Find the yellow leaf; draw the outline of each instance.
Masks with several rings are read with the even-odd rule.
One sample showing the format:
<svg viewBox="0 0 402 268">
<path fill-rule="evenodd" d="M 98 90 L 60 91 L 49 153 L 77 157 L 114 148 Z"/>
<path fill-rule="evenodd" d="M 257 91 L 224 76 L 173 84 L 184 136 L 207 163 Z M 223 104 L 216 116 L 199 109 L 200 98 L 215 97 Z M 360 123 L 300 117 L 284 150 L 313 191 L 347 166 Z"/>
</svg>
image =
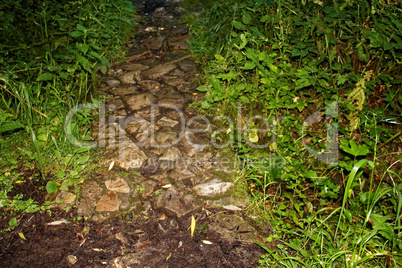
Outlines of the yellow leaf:
<svg viewBox="0 0 402 268">
<path fill-rule="evenodd" d="M 27 240 L 22 232 L 19 232 L 18 234 L 20 237 L 21 238 L 24 240 Z"/>
<path fill-rule="evenodd" d="M 253 132 L 251 133 L 249 133 L 249 136 L 248 134 L 250 142 L 255 143 L 257 143 L 259 139 L 258 135 L 256 134 L 258 133 Z"/>
<path fill-rule="evenodd" d="M 195 216 L 192 216 L 191 221 L 191 237 L 193 237 L 196 225 L 196 221 L 194 217 Z"/>
</svg>

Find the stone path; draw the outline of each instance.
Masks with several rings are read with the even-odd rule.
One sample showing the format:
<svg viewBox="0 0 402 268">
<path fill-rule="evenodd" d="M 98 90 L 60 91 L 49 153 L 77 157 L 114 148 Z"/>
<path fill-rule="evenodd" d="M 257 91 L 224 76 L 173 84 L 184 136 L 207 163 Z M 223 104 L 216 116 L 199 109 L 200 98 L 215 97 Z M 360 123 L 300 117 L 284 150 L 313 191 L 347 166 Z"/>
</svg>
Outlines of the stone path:
<svg viewBox="0 0 402 268">
<path fill-rule="evenodd" d="M 170 218 L 177 219 L 216 207 L 223 211 L 213 218 L 214 224 L 208 228 L 218 233 L 226 239 L 252 243 L 258 239 L 258 231 L 244 219 L 241 212 L 248 204 L 248 197 L 239 189 L 234 181 L 233 166 L 233 157 L 213 147 L 213 132 L 216 128 L 211 120 L 196 113 L 189 104 L 203 97 L 196 91 L 198 74 L 196 64 L 192 61 L 187 41 L 190 37 L 186 25 L 179 22 L 178 17 L 186 10 L 171 1 L 169 7 L 155 6 L 151 7 L 149 17 L 143 15 L 138 18 L 141 22 L 137 33 L 138 41 L 129 51 L 126 61 L 114 64 L 107 76 L 101 78 L 102 91 L 109 95 L 109 99 L 104 107 L 100 109 L 100 120 L 99 131 L 96 136 L 100 146 L 104 151 L 102 165 L 105 171 L 84 182 L 81 198 L 78 203 L 78 214 L 100 222 L 121 212 L 137 215 L 145 215 L 152 211 L 160 214 L 161 219 Z M 119 257 L 116 267 L 124 267 L 125 257 Z"/>
</svg>

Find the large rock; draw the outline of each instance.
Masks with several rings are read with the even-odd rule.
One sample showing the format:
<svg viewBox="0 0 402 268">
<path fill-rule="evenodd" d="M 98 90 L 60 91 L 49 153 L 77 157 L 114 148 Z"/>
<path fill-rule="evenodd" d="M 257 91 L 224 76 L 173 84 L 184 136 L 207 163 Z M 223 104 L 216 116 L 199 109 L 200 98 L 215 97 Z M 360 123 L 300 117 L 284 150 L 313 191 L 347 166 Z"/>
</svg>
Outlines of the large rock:
<svg viewBox="0 0 402 268">
<path fill-rule="evenodd" d="M 157 123 L 158 126 L 163 127 L 168 127 L 172 128 L 176 126 L 176 125 L 180 122 L 169 118 L 165 116 L 166 117 L 162 117 Z"/>
<path fill-rule="evenodd" d="M 164 212 L 168 215 L 180 218 L 200 208 L 198 200 L 193 196 L 189 194 L 183 196 L 183 193 L 179 192 L 173 187 L 172 187 L 157 197 L 156 208 Z"/>
<path fill-rule="evenodd" d="M 217 178 L 214 178 L 204 183 L 194 186 L 193 189 L 198 196 L 208 197 L 212 197 L 226 193 L 230 188 L 234 186 L 234 183 L 230 182 L 225 182 Z"/>
<path fill-rule="evenodd" d="M 120 178 L 115 178 L 117 179 L 110 179 L 105 181 L 105 185 L 106 187 L 109 191 L 113 191 L 121 193 L 128 193 L 130 192 L 130 188 L 126 181 L 124 179 Z"/>
<path fill-rule="evenodd" d="M 143 109 L 135 113 L 136 118 L 137 117 L 141 117 L 146 119 L 152 122 L 154 120 L 156 120 L 156 116 L 157 118 L 160 114 L 160 110 L 158 106 L 159 105 L 150 105 L 152 106 Z"/>
<path fill-rule="evenodd" d="M 177 132 L 169 128 L 162 128 L 157 132 L 155 136 L 155 140 L 158 144 L 161 147 L 165 146 L 166 147 L 172 145 L 173 145 L 179 142 L 179 137 Z"/>
<path fill-rule="evenodd" d="M 159 105 L 162 107 L 174 109 L 178 109 L 180 110 L 184 108 L 185 100 L 183 97 L 172 97 L 162 96 L 158 101 L 158 105 Z"/>
<path fill-rule="evenodd" d="M 139 85 L 146 90 L 152 92 L 150 93 L 157 92 L 160 88 L 161 87 L 160 83 L 153 80 L 143 80 L 139 82 Z"/>
<path fill-rule="evenodd" d="M 112 93 L 116 95 L 122 96 L 132 94 L 137 93 L 138 89 L 136 86 L 120 86 L 113 89 Z"/>
<path fill-rule="evenodd" d="M 132 95 L 128 97 L 125 98 L 125 100 L 130 109 L 136 111 L 134 110 L 139 110 L 152 104 L 153 100 L 153 96 L 152 95 L 147 93 L 143 93 L 143 94 Z"/>
<path fill-rule="evenodd" d="M 153 80 L 153 79 L 157 79 L 163 76 L 171 71 L 177 67 L 173 65 L 159 65 L 151 69 L 147 70 L 142 73 L 145 78 Z"/>
<path fill-rule="evenodd" d="M 102 188 L 98 183 L 92 180 L 87 180 L 89 181 L 85 181 L 82 187 L 82 198 L 85 199 L 85 200 L 89 207 L 95 207 L 95 205 L 102 192 L 103 189 Z"/>
<path fill-rule="evenodd" d="M 109 166 L 112 161 L 115 165 L 126 170 L 131 169 L 138 169 L 146 162 L 147 158 L 146 154 L 137 146 L 127 138 L 123 142 L 119 142 L 117 149 L 110 153 L 105 161 L 104 165 Z"/>
<path fill-rule="evenodd" d="M 122 202 L 117 195 L 117 194 L 113 193 L 115 194 L 106 194 L 101 197 L 96 206 L 96 211 L 99 212 L 114 212 L 118 210 L 119 210 L 121 202 Z"/>
<path fill-rule="evenodd" d="M 180 62 L 179 63 L 180 69 L 186 72 L 189 72 L 197 69 L 196 65 L 193 61 L 189 59 L 186 59 Z"/>
<path fill-rule="evenodd" d="M 190 36 L 189 35 L 185 35 L 183 36 L 175 37 L 171 37 L 167 39 L 168 46 L 170 49 L 177 50 L 184 50 L 189 49 L 189 46 L 187 42 L 185 41 L 190 40 Z"/>
<path fill-rule="evenodd" d="M 182 155 L 180 151 L 180 150 L 175 147 L 170 147 L 172 148 L 168 148 L 159 159 L 161 161 L 176 161 L 180 159 Z"/>
<path fill-rule="evenodd" d="M 140 64 L 129 63 L 125 63 L 121 65 L 120 66 L 118 66 L 124 70 L 129 71 L 134 71 L 136 72 L 145 70 L 149 69 L 149 66 Z"/>
<path fill-rule="evenodd" d="M 126 59 L 130 62 L 144 58 L 145 58 L 152 54 L 152 53 L 149 49 L 143 48 L 145 49 L 134 49 L 129 51 L 128 54 L 128 59 Z"/>
<path fill-rule="evenodd" d="M 124 75 L 119 76 L 120 81 L 124 84 L 128 84 L 128 85 L 137 83 L 136 82 L 136 79 L 133 77 L 138 76 L 139 72 L 137 71 L 131 71 L 129 72 L 122 74 Z"/>
<path fill-rule="evenodd" d="M 145 39 L 143 43 L 144 43 L 145 47 L 148 47 L 146 48 L 156 50 L 160 49 L 165 38 L 161 36 L 155 37 L 154 37 L 151 36 L 146 39 Z"/>
</svg>

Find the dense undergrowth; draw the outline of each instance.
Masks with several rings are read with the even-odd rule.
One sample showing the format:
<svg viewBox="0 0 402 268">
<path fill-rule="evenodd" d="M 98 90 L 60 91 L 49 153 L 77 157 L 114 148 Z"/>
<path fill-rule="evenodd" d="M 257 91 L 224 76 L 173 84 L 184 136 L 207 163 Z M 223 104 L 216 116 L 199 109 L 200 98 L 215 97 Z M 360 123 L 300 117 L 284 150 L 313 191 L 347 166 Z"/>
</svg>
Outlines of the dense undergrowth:
<svg viewBox="0 0 402 268">
<path fill-rule="evenodd" d="M 96 163 L 91 155 L 94 151 L 88 146 L 75 147 L 67 136 L 65 130 L 79 140 L 85 142 L 91 142 L 91 125 L 93 121 L 92 110 L 88 108 L 79 110 L 72 119 L 67 130 L 65 119 L 68 112 L 81 103 L 92 103 L 96 106 L 100 100 L 92 93 L 98 74 L 106 72 L 111 62 L 124 55 L 124 46 L 133 32 L 133 20 L 135 11 L 131 2 L 126 0 L 91 0 L 75 1 L 65 0 L 61 1 L 51 0 L 14 0 L 0 3 L 0 200 L 1 214 L 13 214 L 21 212 L 34 212 L 42 209 L 35 200 L 15 191 L 17 185 L 41 185 L 50 193 L 60 190 L 78 191 L 83 178 Z M 13 217 L 9 225 L 15 226 L 17 220 Z"/>
<path fill-rule="evenodd" d="M 248 181 L 253 202 L 249 210 L 261 215 L 272 224 L 275 233 L 267 239 L 266 253 L 261 260 L 261 265 L 269 267 L 400 267 L 402 263 L 402 230 L 401 220 L 402 198 L 401 156 L 402 147 L 401 126 L 402 120 L 400 112 L 402 104 L 401 83 L 402 38 L 401 3 L 397 1 L 297 1 L 289 0 L 267 1 L 203 1 L 203 11 L 197 20 L 189 19 L 192 37 L 191 50 L 204 72 L 205 76 L 198 90 L 205 93 L 205 99 L 197 105 L 200 109 L 220 116 L 223 129 L 214 134 L 233 147 L 242 163 L 239 173 L 240 178 Z M 189 7 L 195 1 L 188 1 Z"/>
</svg>

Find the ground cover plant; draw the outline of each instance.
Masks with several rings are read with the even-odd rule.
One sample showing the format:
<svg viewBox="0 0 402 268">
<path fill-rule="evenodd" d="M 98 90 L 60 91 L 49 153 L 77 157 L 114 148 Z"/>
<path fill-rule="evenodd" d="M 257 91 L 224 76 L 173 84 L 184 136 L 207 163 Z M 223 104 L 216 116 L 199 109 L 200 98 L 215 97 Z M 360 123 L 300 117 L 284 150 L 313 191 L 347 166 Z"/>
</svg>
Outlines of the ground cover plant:
<svg viewBox="0 0 402 268">
<path fill-rule="evenodd" d="M 261 260 L 261 266 L 276 267 L 396 267 L 402 266 L 402 248 L 401 215 L 402 202 L 401 147 L 401 108 L 402 104 L 401 83 L 402 36 L 401 5 L 400 1 L 298 1 L 287 0 L 269 1 L 234 1 L 217 2 L 204 1 L 199 19 L 189 19 L 192 38 L 190 49 L 205 73 L 198 91 L 205 94 L 205 99 L 197 104 L 200 110 L 222 116 L 222 132 L 216 134 L 225 139 L 233 139 L 232 147 L 240 161 L 239 179 L 248 180 L 253 204 L 249 209 L 253 215 L 259 214 L 273 225 L 275 234 L 267 238 L 268 246 L 261 244 L 267 252 Z"/>
<path fill-rule="evenodd" d="M 97 162 L 90 156 L 96 152 L 90 146 L 76 147 L 71 143 L 67 133 L 84 142 L 92 141 L 91 132 L 95 109 L 82 109 L 71 119 L 69 127 L 65 128 L 66 114 L 80 103 L 91 103 L 96 107 L 100 100 L 94 93 L 94 87 L 98 74 L 105 73 L 111 62 L 123 56 L 124 48 L 133 31 L 134 8 L 131 2 L 126 0 L 58 1 L 54 0 L 34 1 L 1 1 L 0 6 L 0 93 L 0 211 L 1 215 L 18 215 L 21 211 L 30 213 L 45 209 L 47 204 L 42 200 L 37 200 L 37 195 L 30 196 L 29 188 L 39 189 L 50 194 L 59 190 L 79 192 L 79 186 L 85 176 Z M 18 223 L 18 216 L 10 219 L 10 228 L 15 227 Z"/>
</svg>

